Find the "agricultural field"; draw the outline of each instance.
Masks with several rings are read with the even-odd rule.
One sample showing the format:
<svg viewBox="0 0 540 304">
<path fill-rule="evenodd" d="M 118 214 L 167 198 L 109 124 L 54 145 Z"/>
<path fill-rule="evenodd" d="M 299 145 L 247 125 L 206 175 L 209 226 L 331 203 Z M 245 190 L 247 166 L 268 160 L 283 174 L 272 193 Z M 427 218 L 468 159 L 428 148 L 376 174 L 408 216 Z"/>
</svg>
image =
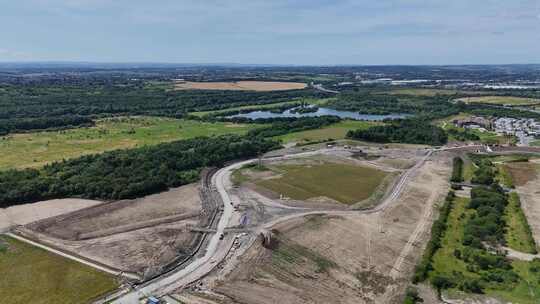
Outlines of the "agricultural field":
<svg viewBox="0 0 540 304">
<path fill-rule="evenodd" d="M 0 169 L 32 167 L 38 167 L 51 162 L 83 155 L 99 153 L 109 150 L 131 148 L 139 146 L 150 145 L 201 136 L 221 135 L 227 133 L 242 134 L 258 126 L 243 124 L 221 123 L 211 123 L 155 117 L 122 117 L 98 120 L 95 127 L 73 129 L 67 130 L 13 134 L 0 138 Z"/>
<path fill-rule="evenodd" d="M 372 126 L 382 124 L 378 122 L 356 121 L 352 120 L 348 120 L 346 121 L 342 121 L 336 124 L 325 127 L 320 129 L 310 130 L 292 133 L 276 137 L 286 143 L 295 142 L 298 144 L 306 144 L 314 142 L 318 142 L 328 140 L 337 140 L 345 138 L 346 134 L 349 130 L 366 129 Z"/>
<path fill-rule="evenodd" d="M 372 168 L 339 163 L 327 162 L 306 165 L 302 164 L 287 164 L 271 166 L 272 171 L 280 175 L 278 176 L 257 181 L 256 184 L 262 187 L 278 194 L 282 194 L 295 200 L 306 200 L 321 197 L 327 197 L 344 204 L 353 204 L 369 198 L 389 173 Z"/>
<path fill-rule="evenodd" d="M 74 304 L 87 303 L 100 296 L 117 288 L 118 284 L 114 277 L 84 265 L 47 252 L 41 249 L 8 237 L 0 237 L 0 241 L 6 244 L 6 249 L 0 251 L 0 297 L 3 304 L 21 304 L 25 303 L 42 304 L 57 303 Z"/>
<path fill-rule="evenodd" d="M 176 82 L 174 86 L 176 90 L 233 90 L 256 91 L 274 91 L 305 89 L 308 84 L 295 82 L 284 82 L 262 81 L 248 81 L 226 82 L 191 82 L 187 81 L 185 82 Z"/>
<path fill-rule="evenodd" d="M 504 96 L 480 96 L 476 97 L 469 97 L 457 99 L 467 103 L 482 103 L 500 105 L 509 105 L 514 106 L 525 105 L 540 104 L 540 99 L 520 97 Z"/>
</svg>

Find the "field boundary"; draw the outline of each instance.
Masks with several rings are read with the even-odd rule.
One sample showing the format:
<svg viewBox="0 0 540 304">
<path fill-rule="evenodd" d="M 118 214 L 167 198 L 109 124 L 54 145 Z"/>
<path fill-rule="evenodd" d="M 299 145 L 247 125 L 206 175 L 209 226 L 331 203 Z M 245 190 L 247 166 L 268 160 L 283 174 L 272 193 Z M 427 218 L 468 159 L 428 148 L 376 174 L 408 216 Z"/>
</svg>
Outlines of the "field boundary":
<svg viewBox="0 0 540 304">
<path fill-rule="evenodd" d="M 83 264 L 116 276 L 123 276 L 129 279 L 140 280 L 142 279 L 136 274 L 128 272 L 123 271 L 83 257 L 66 252 L 48 244 L 35 240 L 33 240 L 24 236 L 10 232 L 5 234 L 5 235 L 39 248 L 43 249 L 47 251 Z"/>
</svg>

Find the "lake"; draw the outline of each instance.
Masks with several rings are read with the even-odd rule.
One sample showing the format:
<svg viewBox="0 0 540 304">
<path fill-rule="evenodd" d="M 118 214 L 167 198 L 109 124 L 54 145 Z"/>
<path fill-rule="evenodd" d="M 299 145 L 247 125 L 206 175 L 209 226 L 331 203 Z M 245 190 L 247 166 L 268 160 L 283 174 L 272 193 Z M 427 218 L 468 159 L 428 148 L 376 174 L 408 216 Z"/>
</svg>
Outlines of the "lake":
<svg viewBox="0 0 540 304">
<path fill-rule="evenodd" d="M 309 117 L 332 116 L 337 116 L 341 118 L 348 119 L 358 120 L 377 121 L 381 121 L 385 119 L 395 119 L 404 118 L 412 116 L 411 114 L 399 114 L 379 115 L 361 114 L 357 112 L 347 111 L 334 110 L 329 108 L 319 107 L 316 112 L 306 113 L 291 113 L 292 108 L 281 113 L 273 113 L 269 111 L 254 111 L 246 113 L 242 113 L 230 116 L 228 118 L 242 117 L 252 119 L 258 119 L 288 117 Z"/>
</svg>

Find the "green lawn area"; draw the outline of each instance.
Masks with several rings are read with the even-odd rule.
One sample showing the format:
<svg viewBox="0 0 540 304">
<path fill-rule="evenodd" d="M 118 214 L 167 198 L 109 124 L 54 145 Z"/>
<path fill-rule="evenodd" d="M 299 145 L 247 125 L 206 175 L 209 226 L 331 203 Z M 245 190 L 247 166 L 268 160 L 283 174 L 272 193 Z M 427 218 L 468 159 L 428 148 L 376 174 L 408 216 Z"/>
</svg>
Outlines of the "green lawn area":
<svg viewBox="0 0 540 304">
<path fill-rule="evenodd" d="M 509 203 L 505 211 L 505 218 L 508 228 L 505 235 L 508 247 L 522 252 L 535 254 L 537 252 L 536 245 L 524 214 L 520 205 L 520 200 L 517 193 L 510 193 L 509 199 Z"/>
<path fill-rule="evenodd" d="M 278 178 L 258 180 L 256 184 L 275 192 L 297 200 L 305 200 L 311 198 L 323 196 L 328 197 L 345 204 L 353 204 L 369 198 L 388 174 L 382 171 L 366 167 L 344 164 L 326 162 L 321 164 L 305 165 L 280 165 L 271 168 L 281 174 Z"/>
<path fill-rule="evenodd" d="M 470 158 L 467 157 L 464 159 L 463 176 L 465 182 L 470 182 L 474 174 L 475 169 L 475 165 L 474 164 L 470 159 Z"/>
<path fill-rule="evenodd" d="M 540 99 L 520 97 L 504 96 L 480 96 L 476 97 L 469 97 L 458 99 L 467 103 L 482 103 L 502 105 L 511 105 L 515 106 L 520 105 L 527 105 L 536 104 L 540 103 Z"/>
<path fill-rule="evenodd" d="M 479 279 L 481 275 L 467 270 L 467 263 L 462 260 L 457 258 L 454 253 L 456 249 L 463 253 L 465 248 L 462 244 L 464 232 L 464 225 L 470 216 L 474 214 L 474 210 L 466 209 L 469 199 L 463 198 L 456 198 L 454 202 L 454 206 L 448 218 L 447 227 L 441 242 L 441 248 L 438 249 L 433 257 L 433 271 L 430 272 L 430 278 L 440 274 L 450 277 L 458 275 L 463 277 L 463 279 Z M 512 266 L 515 272 L 519 275 L 519 279 L 514 288 L 494 283 L 485 287 L 485 293 L 489 296 L 494 296 L 502 298 L 513 303 L 531 304 L 540 302 L 540 286 L 538 273 L 534 274 L 531 270 L 534 262 L 513 261 Z M 464 294 L 456 289 L 450 289 L 449 294 Z"/>
<path fill-rule="evenodd" d="M 530 146 L 540 146 L 540 140 L 536 140 L 532 142 L 531 141 Z"/>
<path fill-rule="evenodd" d="M 285 102 L 280 102 L 268 104 L 260 105 L 250 105 L 237 107 L 233 107 L 225 109 L 219 110 L 209 111 L 193 112 L 189 114 L 196 116 L 201 117 L 210 114 L 214 114 L 227 112 L 237 110 L 251 110 L 255 111 L 269 109 L 278 106 L 288 105 L 292 105 L 303 102 L 314 105 L 322 106 L 328 102 L 331 98 L 321 99 L 304 98 Z"/>
<path fill-rule="evenodd" d="M 99 120 L 95 127 L 74 129 L 59 131 L 50 131 L 14 134 L 0 138 L 0 169 L 31 167 L 37 167 L 53 161 L 76 157 L 87 154 L 93 154 L 115 149 L 130 148 L 138 146 L 149 145 L 201 136 L 219 135 L 227 133 L 243 134 L 250 129 L 259 126 L 246 124 L 218 123 L 208 123 L 195 121 L 153 117 L 124 117 Z"/>
<path fill-rule="evenodd" d="M 351 120 L 346 120 L 320 129 L 310 130 L 292 133 L 276 137 L 285 143 L 296 142 L 301 144 L 305 144 L 311 142 L 316 142 L 330 139 L 335 140 L 340 139 L 344 139 L 346 134 L 349 130 L 366 129 L 372 126 L 383 124 L 378 122 L 357 121 Z"/>
<path fill-rule="evenodd" d="M 25 303 L 40 304 L 58 303 L 67 304 L 74 304 L 87 303 L 103 294 L 115 289 L 119 286 L 114 277 L 79 263 L 53 254 L 41 249 L 8 237 L 0 237 L 2 241 L 7 243 L 8 247 L 5 252 L 0 251 L 0 296 L 2 304 L 21 304 Z"/>
</svg>

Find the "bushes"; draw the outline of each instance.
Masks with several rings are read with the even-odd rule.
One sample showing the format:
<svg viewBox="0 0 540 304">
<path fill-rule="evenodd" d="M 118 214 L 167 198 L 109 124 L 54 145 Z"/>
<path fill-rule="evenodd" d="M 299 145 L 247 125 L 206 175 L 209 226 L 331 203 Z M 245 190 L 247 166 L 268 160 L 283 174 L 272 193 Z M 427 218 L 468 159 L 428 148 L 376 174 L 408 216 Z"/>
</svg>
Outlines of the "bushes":
<svg viewBox="0 0 540 304">
<path fill-rule="evenodd" d="M 477 210 L 475 214 L 468 220 L 464 227 L 464 245 L 479 248 L 483 248 L 483 241 L 496 246 L 505 243 L 504 233 L 506 224 L 503 217 L 506 206 L 508 203 L 508 199 L 504 193 L 499 189 L 495 187 L 490 188 L 482 187 L 474 187 L 471 192 L 471 200 L 468 208 Z"/>
<path fill-rule="evenodd" d="M 437 250 L 441 247 L 441 241 L 447 226 L 446 226 L 448 219 L 450 213 L 452 209 L 452 204 L 455 197 L 454 192 L 449 192 L 442 207 L 441 206 L 439 218 L 433 223 L 431 234 L 431 238 L 427 245 L 423 256 L 421 262 L 417 266 L 413 278 L 413 282 L 416 283 L 426 280 L 428 275 L 429 271 L 433 269 L 432 264 L 431 266 L 433 256 Z"/>
<path fill-rule="evenodd" d="M 415 288 L 409 287 L 406 291 L 405 298 L 403 304 L 413 304 L 422 303 L 424 302 L 422 298 L 419 296 L 418 292 Z"/>
<path fill-rule="evenodd" d="M 462 159 L 459 157 L 454 157 L 453 160 L 453 169 L 452 173 L 451 182 L 457 182 L 455 183 L 463 182 L 463 167 L 464 163 Z"/>
<path fill-rule="evenodd" d="M 442 145 L 446 143 L 448 138 L 444 130 L 436 126 L 431 125 L 429 121 L 414 119 L 409 119 L 405 120 L 400 120 L 391 122 L 387 125 L 380 126 L 376 126 L 363 130 L 352 130 L 347 133 L 347 138 L 383 143 L 390 142 L 394 142 L 415 144 Z"/>
<path fill-rule="evenodd" d="M 492 162 L 488 159 L 483 159 L 481 158 L 475 161 L 475 162 L 478 167 L 475 171 L 472 179 L 471 180 L 472 183 L 487 185 L 493 185 L 495 178 L 495 171 Z"/>
</svg>

